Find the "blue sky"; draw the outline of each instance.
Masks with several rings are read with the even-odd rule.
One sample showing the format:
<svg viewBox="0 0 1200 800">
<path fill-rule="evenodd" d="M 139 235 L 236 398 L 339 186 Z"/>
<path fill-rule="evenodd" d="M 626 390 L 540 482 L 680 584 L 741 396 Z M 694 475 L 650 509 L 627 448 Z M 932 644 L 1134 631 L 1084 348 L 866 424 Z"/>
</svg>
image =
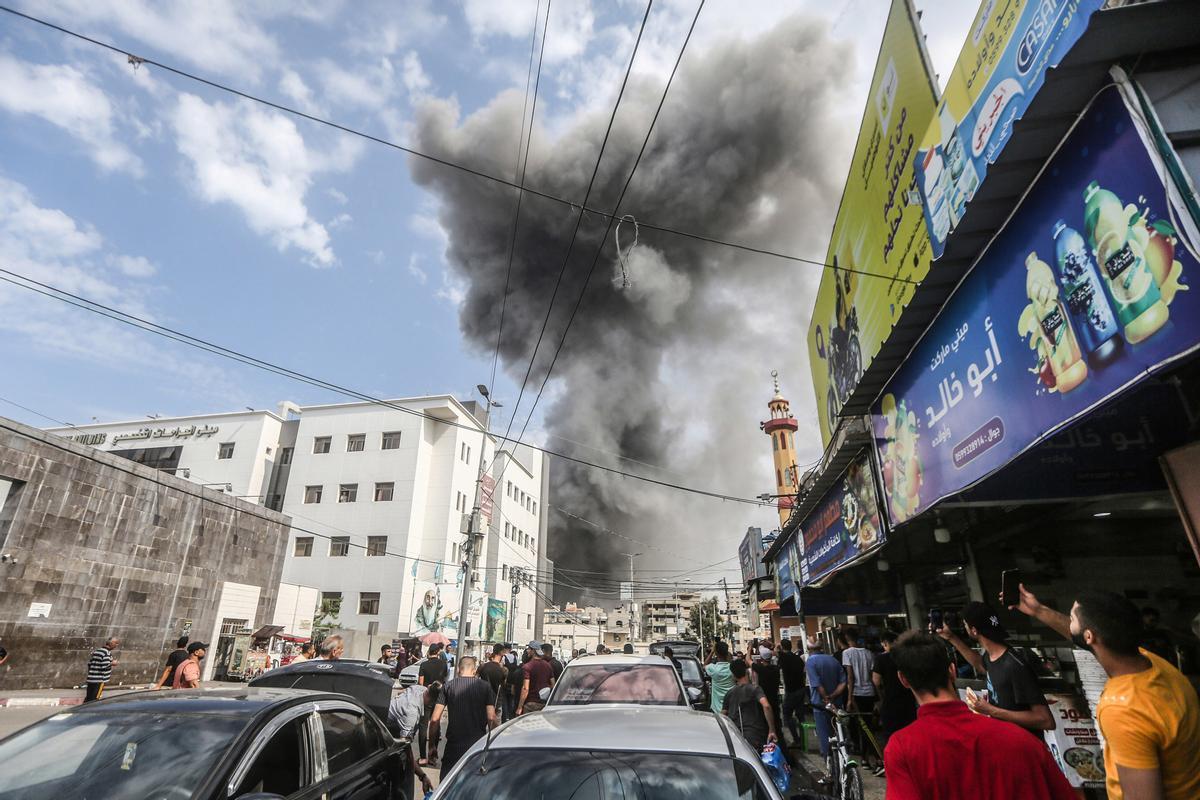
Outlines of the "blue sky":
<svg viewBox="0 0 1200 800">
<path fill-rule="evenodd" d="M 407 155 L 261 106 L 145 65 L 135 69 L 119 56 L 7 14 L 0 14 L 0 266 L 278 364 L 385 398 L 450 391 L 464 398 L 491 373 L 491 353 L 466 344 L 458 323 L 466 281 L 446 259 L 447 237 L 435 198 L 412 183 Z M 22 9 L 137 53 L 403 144 L 412 140 L 416 112 L 431 100 L 451 100 L 463 119 L 508 90 L 523 94 L 536 0 L 310 2 L 213 0 L 191 4 L 125 0 L 61 0 L 53 4 L 17 3 Z M 345 399 L 130 329 L 0 282 L 0 415 L 45 427 L 53 419 L 71 423 L 273 407 L 284 398 L 304 404 Z M 746 273 L 733 273 L 721 299 L 742 318 L 718 329 L 713 347 L 665 351 L 659 378 L 675 395 L 650 399 L 664 415 L 690 419 L 683 445 L 662 456 L 659 477 L 746 496 L 774 490 L 769 448 L 757 427 L 770 394 L 769 370 L 777 366 L 801 424 L 800 461 L 819 456 L 814 404 L 802 348 L 773 350 L 763 343 L 803 341 L 818 273 L 789 273 L 792 295 L 762 297 Z M 563 148 L 581 120 L 610 111 L 645 5 L 633 0 L 553 0 L 532 160 L 552 158 L 538 147 Z M 711 45 L 732 37 L 750 42 L 796 12 L 824 19 L 830 40 L 854 46 L 841 74 L 843 103 L 826 113 L 829 134 L 818 145 L 831 184 L 845 174 L 889 1 L 708 0 L 686 57 L 701 60 Z M 729 532 L 778 524 L 773 511 L 719 503 L 680 503 L 678 494 L 642 488 L 624 509 L 644 526 L 627 534 L 675 543 L 678 530 L 692 530 L 696 552 L 728 552 Z M 694 0 L 657 0 L 635 63 L 635 76 L 665 80 L 695 10 Z M 761 198 L 781 222 L 760 245 L 822 258 L 836 207 L 836 190 L 827 207 L 776 208 L 776 198 Z M 949 71 L 974 13 L 975 3 L 919 0 L 931 59 L 943 78 Z M 492 393 L 512 406 L 524 364 L 502 368 Z M 574 438 L 605 442 L 584 398 L 571 398 L 583 420 Z M 535 417 L 530 438 L 537 443 L 546 435 Z M 615 464 L 603 448 L 585 456 Z"/>
<path fill-rule="evenodd" d="M 447 390 L 463 394 L 490 373 L 490 354 L 466 349 L 458 333 L 457 314 L 463 286 L 443 261 L 444 240 L 431 200 L 411 183 L 402 153 L 268 110 L 145 65 L 135 70 L 121 57 L 5 14 L 0 21 L 0 257 L 3 266 L 282 364 L 385 397 Z M 406 141 L 413 108 L 427 97 L 454 97 L 466 115 L 506 89 L 524 87 L 534 6 L 528 2 L 282 3 L 153 4 L 136 0 L 73 1 L 22 7 L 91 36 L 397 141 Z M 283 397 L 310 403 L 330 399 L 322 392 L 155 339 L 7 285 L 0 288 L 0 395 L 67 422 L 270 406 Z M 643 7 L 638 3 L 561 0 L 553 5 L 538 123 L 552 130 L 573 116 L 608 104 Z M 691 3 L 658 3 L 637 68 L 664 73 L 692 11 Z M 792 8 L 711 2 L 697 32 L 698 51 L 706 36 L 766 29 Z M 860 73 L 870 66 L 887 3 L 877 0 L 827 12 L 835 34 L 860 44 Z M 952 54 L 963 13 L 948 12 L 930 46 Z M 0 412 L 37 425 L 47 421 L 6 404 Z M 861 96 L 847 102 L 851 118 L 861 110 Z M 507 377 L 494 394 L 515 395 Z M 821 13 L 825 4 L 797 3 Z"/>
</svg>

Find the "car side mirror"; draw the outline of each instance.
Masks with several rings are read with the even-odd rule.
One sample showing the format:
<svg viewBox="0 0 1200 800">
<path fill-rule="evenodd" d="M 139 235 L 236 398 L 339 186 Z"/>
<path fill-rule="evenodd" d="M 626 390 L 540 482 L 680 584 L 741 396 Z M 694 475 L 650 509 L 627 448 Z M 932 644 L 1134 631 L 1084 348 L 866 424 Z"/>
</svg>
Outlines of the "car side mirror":
<svg viewBox="0 0 1200 800">
<path fill-rule="evenodd" d="M 547 700 L 551 692 L 551 688 L 544 688 L 539 691 L 539 697 L 543 702 Z"/>
<path fill-rule="evenodd" d="M 701 698 L 702 694 L 701 690 L 695 687 L 689 687 L 686 689 L 689 698 L 692 702 L 696 702 Z"/>
</svg>

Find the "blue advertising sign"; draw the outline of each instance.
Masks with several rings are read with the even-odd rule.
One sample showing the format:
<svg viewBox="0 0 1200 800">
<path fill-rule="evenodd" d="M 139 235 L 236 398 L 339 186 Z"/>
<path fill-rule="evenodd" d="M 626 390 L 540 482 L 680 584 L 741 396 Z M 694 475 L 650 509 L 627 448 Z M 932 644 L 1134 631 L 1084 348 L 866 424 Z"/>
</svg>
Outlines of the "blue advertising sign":
<svg viewBox="0 0 1200 800">
<path fill-rule="evenodd" d="M 983 180 L 1011 136 L 1013 128 L 1043 84 L 1047 69 L 1055 67 L 1086 30 L 1091 15 L 1103 5 L 1103 0 L 984 0 L 948 82 L 936 116 L 921 141 L 915 157 L 916 181 L 921 197 L 934 260 L 942 255 L 948 235 L 958 223 Z"/>
<path fill-rule="evenodd" d="M 798 582 L 800 586 L 818 585 L 836 570 L 857 560 L 864 555 L 880 547 L 885 542 L 886 534 L 881 517 L 880 506 L 868 454 L 864 453 L 849 466 L 845 473 L 801 524 L 802 547 Z"/>
<path fill-rule="evenodd" d="M 1200 297 L 1184 280 L 1199 270 L 1196 227 L 1174 185 L 1164 184 L 1165 166 L 1154 148 L 1143 117 L 1123 100 L 1126 85 L 1109 87 L 1100 93 L 1055 154 L 1013 215 L 948 302 L 873 409 L 873 423 L 890 520 L 898 524 L 982 479 L 1042 439 L 1200 344 Z"/>
<path fill-rule="evenodd" d="M 798 592 L 793 576 L 798 575 L 798 569 L 795 544 L 794 540 L 787 543 L 776 556 L 776 578 L 778 593 L 778 601 L 781 605 L 785 600 L 790 598 L 798 600 Z"/>
</svg>

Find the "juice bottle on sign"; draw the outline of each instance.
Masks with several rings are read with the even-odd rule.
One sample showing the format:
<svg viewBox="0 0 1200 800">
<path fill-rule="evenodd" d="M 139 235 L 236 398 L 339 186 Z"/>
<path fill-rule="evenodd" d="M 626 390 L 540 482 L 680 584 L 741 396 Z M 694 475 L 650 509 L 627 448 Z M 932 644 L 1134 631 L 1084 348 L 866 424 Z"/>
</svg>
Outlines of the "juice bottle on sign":
<svg viewBox="0 0 1200 800">
<path fill-rule="evenodd" d="M 1083 354 L 1095 366 L 1107 362 L 1117 350 L 1119 329 L 1098 269 L 1080 233 L 1059 219 L 1054 228 L 1055 248 L 1059 282 L 1062 288 L 1063 301 Z"/>
<path fill-rule="evenodd" d="M 1132 215 L 1112 192 L 1101 188 L 1094 180 L 1085 191 L 1085 229 L 1087 237 L 1103 276 L 1118 319 L 1123 327 L 1126 340 L 1131 344 L 1143 341 L 1162 327 L 1168 320 L 1169 310 L 1147 264 L 1140 240 L 1132 234 L 1130 222 Z"/>
<path fill-rule="evenodd" d="M 1037 335 L 1042 339 L 1049 363 L 1055 377 L 1055 386 L 1060 393 L 1067 393 L 1084 381 L 1087 376 L 1087 363 L 1083 358 L 1068 316 L 1059 297 L 1059 290 L 1052 269 L 1032 251 L 1026 259 L 1027 275 L 1026 289 L 1038 327 Z"/>
</svg>

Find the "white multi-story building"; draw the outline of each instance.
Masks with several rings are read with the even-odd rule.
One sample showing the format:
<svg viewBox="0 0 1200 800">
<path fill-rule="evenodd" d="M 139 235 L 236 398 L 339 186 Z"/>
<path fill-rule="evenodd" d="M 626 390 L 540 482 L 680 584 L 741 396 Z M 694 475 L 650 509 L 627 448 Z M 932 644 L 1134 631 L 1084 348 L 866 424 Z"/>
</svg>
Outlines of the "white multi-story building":
<svg viewBox="0 0 1200 800">
<path fill-rule="evenodd" d="M 420 635 L 434 629 L 457 639 L 462 580 L 459 565 L 478 486 L 484 496 L 494 480 L 491 503 L 482 498 L 483 538 L 467 577 L 473 597 L 468 639 L 527 641 L 538 636 L 547 593 L 548 475 L 546 455 L 522 446 L 495 452 L 496 439 L 487 433 L 480 406 L 443 395 L 388 401 L 404 410 L 367 402 L 300 407 L 286 402 L 278 412 L 256 411 L 82 426 L 52 432 L 283 511 L 293 519 L 283 574 L 284 583 L 318 588 L 325 614 L 316 614 L 317 623 L 354 631 L 376 629 L 380 642 L 389 636 Z M 523 575 L 513 610 L 514 567 Z M 480 480 L 481 459 L 488 477 Z"/>
</svg>

